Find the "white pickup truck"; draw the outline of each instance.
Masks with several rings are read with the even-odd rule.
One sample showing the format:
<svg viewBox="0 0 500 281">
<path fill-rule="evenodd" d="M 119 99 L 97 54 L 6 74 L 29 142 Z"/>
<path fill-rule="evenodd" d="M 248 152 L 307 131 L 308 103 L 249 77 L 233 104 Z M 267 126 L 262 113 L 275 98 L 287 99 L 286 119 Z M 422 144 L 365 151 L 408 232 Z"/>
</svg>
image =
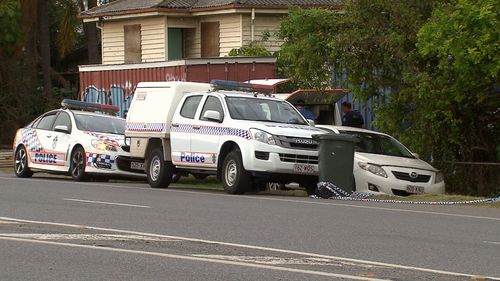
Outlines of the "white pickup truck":
<svg viewBox="0 0 500 281">
<path fill-rule="evenodd" d="M 311 135 L 325 133 L 321 129 L 315 128 L 289 103 L 280 99 L 258 93 L 253 89 L 251 84 L 225 81 L 212 81 L 212 84 L 187 82 L 146 82 L 138 84 L 128 113 L 125 135 L 129 142 L 131 159 L 122 158 L 118 165 L 127 166 L 131 171 L 144 169 L 151 187 L 168 187 L 174 173 L 215 174 L 222 182 L 227 193 L 239 194 L 264 185 L 268 182 L 288 183 L 297 182 L 311 193 L 315 190 L 318 172 L 318 160 L 317 143 L 312 139 Z"/>
</svg>

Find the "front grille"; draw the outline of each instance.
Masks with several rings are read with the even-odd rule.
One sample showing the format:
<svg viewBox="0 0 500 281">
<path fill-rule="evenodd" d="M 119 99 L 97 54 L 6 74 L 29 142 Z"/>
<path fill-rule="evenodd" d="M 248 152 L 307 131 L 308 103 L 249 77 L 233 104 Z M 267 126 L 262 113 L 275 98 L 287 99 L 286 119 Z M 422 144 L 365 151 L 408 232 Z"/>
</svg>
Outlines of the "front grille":
<svg viewBox="0 0 500 281">
<path fill-rule="evenodd" d="M 317 141 L 312 139 L 313 138 L 302 138 L 283 136 L 275 136 L 275 139 L 278 145 L 285 148 L 297 149 L 316 150 L 317 150 L 318 146 L 318 142 Z"/>
<path fill-rule="evenodd" d="M 429 181 L 431 177 L 430 175 L 423 175 L 419 174 L 415 177 L 411 177 L 409 173 L 404 172 L 392 171 L 393 175 L 398 179 L 413 182 L 419 182 L 424 183 L 429 182 Z"/>
<path fill-rule="evenodd" d="M 316 156 L 301 155 L 291 154 L 279 154 L 280 160 L 283 162 L 293 163 L 308 164 L 318 164 L 318 157 Z"/>
</svg>

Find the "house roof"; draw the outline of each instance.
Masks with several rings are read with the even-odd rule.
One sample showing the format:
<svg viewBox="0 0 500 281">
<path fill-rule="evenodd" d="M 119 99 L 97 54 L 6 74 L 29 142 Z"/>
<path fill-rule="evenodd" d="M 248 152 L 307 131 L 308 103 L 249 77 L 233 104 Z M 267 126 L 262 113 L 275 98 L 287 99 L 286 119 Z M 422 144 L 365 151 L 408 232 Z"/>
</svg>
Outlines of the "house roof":
<svg viewBox="0 0 500 281">
<path fill-rule="evenodd" d="M 340 0 L 140 0 L 117 0 L 108 4 L 96 7 L 88 10 L 81 13 L 81 17 L 86 18 L 93 18 L 103 16 L 137 13 L 166 10 L 188 11 L 196 11 L 210 9 L 239 8 L 281 8 L 285 9 L 292 5 L 304 7 L 335 7 L 340 5 Z"/>
</svg>

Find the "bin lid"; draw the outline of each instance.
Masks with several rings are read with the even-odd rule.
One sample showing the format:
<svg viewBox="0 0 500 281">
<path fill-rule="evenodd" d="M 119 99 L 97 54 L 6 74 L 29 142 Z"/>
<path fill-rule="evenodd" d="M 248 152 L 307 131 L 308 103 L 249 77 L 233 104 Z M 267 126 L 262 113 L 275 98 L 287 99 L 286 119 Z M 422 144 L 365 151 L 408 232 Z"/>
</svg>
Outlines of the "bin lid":
<svg viewBox="0 0 500 281">
<path fill-rule="evenodd" d="M 347 142 L 358 142 L 359 140 L 360 139 L 356 137 L 348 134 L 339 134 L 331 133 L 327 133 L 325 134 L 318 134 L 312 135 L 312 137 L 313 139 L 318 141 L 325 140 L 346 141 Z"/>
</svg>

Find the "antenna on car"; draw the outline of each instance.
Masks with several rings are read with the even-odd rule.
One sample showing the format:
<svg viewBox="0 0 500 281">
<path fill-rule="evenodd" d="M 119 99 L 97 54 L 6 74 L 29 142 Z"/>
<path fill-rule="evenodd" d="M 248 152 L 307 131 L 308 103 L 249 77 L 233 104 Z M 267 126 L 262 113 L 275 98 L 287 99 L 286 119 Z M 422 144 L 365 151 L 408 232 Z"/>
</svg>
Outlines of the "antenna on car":
<svg viewBox="0 0 500 281">
<path fill-rule="evenodd" d="M 118 106 L 103 104 L 85 102 L 76 100 L 68 99 L 63 99 L 61 103 L 62 108 L 65 109 L 73 109 L 85 111 L 96 112 L 101 112 L 110 114 L 115 115 L 119 112 L 119 108 Z"/>
</svg>

